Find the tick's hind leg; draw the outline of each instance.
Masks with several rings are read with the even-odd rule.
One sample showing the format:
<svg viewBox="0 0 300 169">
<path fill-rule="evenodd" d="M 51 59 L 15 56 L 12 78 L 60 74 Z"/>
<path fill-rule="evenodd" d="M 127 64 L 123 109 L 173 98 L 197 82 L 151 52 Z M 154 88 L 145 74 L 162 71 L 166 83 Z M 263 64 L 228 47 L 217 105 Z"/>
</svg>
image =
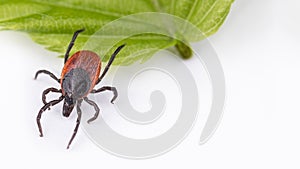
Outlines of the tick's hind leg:
<svg viewBox="0 0 300 169">
<path fill-rule="evenodd" d="M 83 32 L 85 30 L 83 29 L 79 29 L 81 30 L 76 30 L 78 31 L 74 32 L 71 42 L 70 42 L 66 52 L 65 55 L 64 59 L 64 63 L 66 63 L 67 59 L 68 61 L 69 54 L 72 48 L 79 33 Z"/>
<path fill-rule="evenodd" d="M 37 79 L 38 75 L 42 73 L 47 74 L 48 75 L 59 83 L 60 83 L 60 79 L 59 79 L 52 73 L 46 70 L 40 70 L 36 72 L 34 79 Z"/>
<path fill-rule="evenodd" d="M 114 95 L 113 99 L 112 97 L 111 103 L 113 104 L 113 103 L 117 97 L 118 95 L 117 89 L 115 87 L 105 86 L 104 87 L 100 87 L 102 88 L 96 90 L 94 89 L 90 92 L 93 93 L 97 93 L 102 92 L 108 90 L 108 91 L 112 91 Z"/>
<path fill-rule="evenodd" d="M 64 98 L 62 95 L 59 99 L 51 101 L 43 106 L 40 110 L 36 118 L 37 123 L 40 134 L 40 137 L 43 137 L 43 133 L 40 121 L 42 113 L 49 108 L 51 107 L 49 106 L 53 106 L 57 104 L 63 100 Z"/>
<path fill-rule="evenodd" d="M 102 74 L 99 78 L 96 83 L 97 84 L 101 81 L 107 72 L 110 67 L 116 56 L 121 50 L 125 45 L 124 43 L 123 45 L 119 46 L 114 52 L 111 56 L 109 61 L 106 66 Z"/>
<path fill-rule="evenodd" d="M 93 121 L 96 120 L 99 114 L 100 110 L 96 103 L 94 101 L 90 100 L 86 97 L 83 99 L 89 104 L 94 107 L 94 108 L 96 112 L 94 115 L 95 116 L 91 118 L 86 122 L 89 123 Z"/>
<path fill-rule="evenodd" d="M 72 136 L 68 144 L 67 148 L 68 150 L 70 146 L 77 133 L 80 123 L 81 119 L 81 115 L 82 113 L 80 108 L 82 101 L 83 100 L 79 100 L 77 103 L 77 112 L 78 116 L 76 121 L 76 125 Z"/>
</svg>

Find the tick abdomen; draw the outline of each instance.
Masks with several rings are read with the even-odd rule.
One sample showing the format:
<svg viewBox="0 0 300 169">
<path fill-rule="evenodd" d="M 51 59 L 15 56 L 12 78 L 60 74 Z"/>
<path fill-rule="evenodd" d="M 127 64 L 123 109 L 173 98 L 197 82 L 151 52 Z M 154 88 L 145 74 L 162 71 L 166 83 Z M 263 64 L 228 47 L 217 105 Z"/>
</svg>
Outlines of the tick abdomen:
<svg viewBox="0 0 300 169">
<path fill-rule="evenodd" d="M 99 56 L 95 53 L 90 51 L 83 50 L 77 52 L 66 62 L 61 75 L 62 79 L 61 80 L 61 85 L 63 94 L 73 94 L 70 97 L 77 99 L 77 98 L 81 98 L 85 96 L 92 90 L 95 85 L 100 73 L 101 65 L 101 61 Z"/>
</svg>

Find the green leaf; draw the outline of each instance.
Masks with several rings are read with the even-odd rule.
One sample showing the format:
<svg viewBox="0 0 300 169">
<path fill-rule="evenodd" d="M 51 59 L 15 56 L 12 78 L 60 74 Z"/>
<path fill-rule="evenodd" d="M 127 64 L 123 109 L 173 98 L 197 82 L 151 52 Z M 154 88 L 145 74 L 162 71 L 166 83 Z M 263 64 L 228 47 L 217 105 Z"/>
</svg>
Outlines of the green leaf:
<svg viewBox="0 0 300 169">
<path fill-rule="evenodd" d="M 189 42 L 195 42 L 215 33 L 220 27 L 224 21 L 234 0 L 126 0 L 63 0 L 59 1 L 51 0 L 0 0 L 0 29 L 13 30 L 27 32 L 32 38 L 36 42 L 45 46 L 48 50 L 64 54 L 74 31 L 85 27 L 85 31 L 79 35 L 71 54 L 79 50 L 86 49 L 95 50 L 102 58 L 105 61 L 118 45 L 126 43 L 126 47 L 119 53 L 114 64 L 127 65 L 139 60 L 143 62 L 149 58 L 156 52 L 160 50 L 175 46 L 184 59 L 192 56 L 192 51 L 189 46 Z"/>
</svg>

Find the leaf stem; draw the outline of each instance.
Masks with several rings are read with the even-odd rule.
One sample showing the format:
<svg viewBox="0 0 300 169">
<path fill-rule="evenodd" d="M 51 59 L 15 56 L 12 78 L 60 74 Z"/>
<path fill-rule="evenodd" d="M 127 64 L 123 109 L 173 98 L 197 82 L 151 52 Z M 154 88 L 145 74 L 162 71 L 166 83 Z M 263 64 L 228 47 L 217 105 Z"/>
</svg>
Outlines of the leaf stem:
<svg viewBox="0 0 300 169">
<path fill-rule="evenodd" d="M 181 41 L 177 41 L 176 45 L 175 46 L 178 51 L 183 59 L 187 59 L 191 58 L 193 53 L 191 48 L 189 44 L 185 42 Z"/>
</svg>

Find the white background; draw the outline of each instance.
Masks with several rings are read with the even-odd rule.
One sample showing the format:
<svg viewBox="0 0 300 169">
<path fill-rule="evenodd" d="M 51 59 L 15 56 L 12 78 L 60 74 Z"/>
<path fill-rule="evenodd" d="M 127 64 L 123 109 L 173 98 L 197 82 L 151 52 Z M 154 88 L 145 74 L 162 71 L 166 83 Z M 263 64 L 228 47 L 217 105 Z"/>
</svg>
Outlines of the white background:
<svg viewBox="0 0 300 169">
<path fill-rule="evenodd" d="M 56 113 L 45 113 L 44 120 L 44 130 L 48 132 L 45 138 L 39 138 L 35 123 L 35 116 L 41 104 L 39 93 L 48 86 L 58 86 L 55 82 L 42 78 L 38 81 L 32 81 L 34 72 L 41 68 L 51 68 L 55 74 L 59 75 L 62 66 L 62 59 L 55 58 L 56 54 L 45 51 L 41 46 L 35 44 L 24 34 L 6 31 L 0 33 L 1 108 L 0 133 L 0 154 L 1 158 L 0 167 L 51 168 L 55 167 L 86 168 L 157 168 L 161 167 L 176 168 L 188 167 L 194 168 L 299 168 L 300 136 L 300 110 L 299 106 L 300 86 L 300 32 L 300 2 L 296 0 L 287 0 L 283 1 L 275 0 L 236 0 L 226 21 L 218 33 L 211 37 L 210 41 L 214 46 L 223 65 L 227 86 L 227 100 L 225 112 L 221 123 L 215 134 L 206 144 L 198 146 L 200 128 L 195 127 L 186 140 L 176 148 L 164 155 L 156 158 L 145 160 L 129 160 L 116 157 L 103 151 L 96 146 L 80 131 L 70 152 L 65 150 L 65 146 L 73 128 L 75 117 L 67 119 Z M 28 102 L 37 104 L 27 106 Z M 59 111 L 60 107 L 53 110 Z"/>
</svg>

